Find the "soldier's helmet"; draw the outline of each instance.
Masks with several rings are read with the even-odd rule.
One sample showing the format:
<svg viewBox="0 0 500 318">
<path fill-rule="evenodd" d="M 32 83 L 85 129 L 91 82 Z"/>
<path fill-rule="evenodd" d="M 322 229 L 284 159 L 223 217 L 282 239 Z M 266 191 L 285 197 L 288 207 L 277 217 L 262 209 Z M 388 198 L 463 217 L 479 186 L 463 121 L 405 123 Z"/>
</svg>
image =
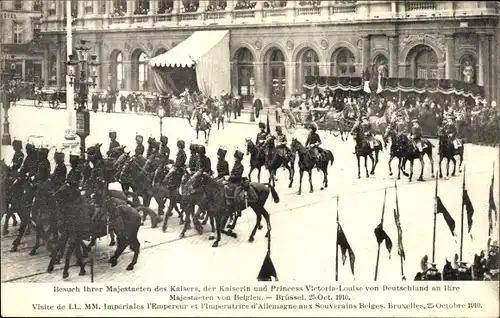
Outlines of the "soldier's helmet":
<svg viewBox="0 0 500 318">
<path fill-rule="evenodd" d="M 242 152 L 238 150 L 236 150 L 234 154 L 234 158 L 241 161 L 241 159 L 242 161 L 244 156 L 243 152 Z"/>
<path fill-rule="evenodd" d="M 282 133 L 282 127 L 278 125 L 278 126 L 275 127 L 275 129 L 277 133 Z"/>
<path fill-rule="evenodd" d="M 69 158 L 69 161 L 72 166 L 76 166 L 78 165 L 80 161 L 80 157 L 77 155 L 73 155 L 71 154 Z"/>
<path fill-rule="evenodd" d="M 137 143 L 142 144 L 144 139 L 142 135 L 136 135 L 135 139 Z"/>
<path fill-rule="evenodd" d="M 225 149 L 221 148 L 219 148 L 217 152 L 217 156 L 221 157 L 225 157 L 225 156 L 227 152 Z"/>
<path fill-rule="evenodd" d="M 114 131 L 110 131 L 108 135 L 109 135 L 109 138 L 113 139 L 117 138 L 117 133 Z"/>
<path fill-rule="evenodd" d="M 33 144 L 29 143 L 27 143 L 25 147 L 25 149 L 27 153 L 27 154 L 31 154 L 35 152 L 36 150 L 35 146 Z"/>
<path fill-rule="evenodd" d="M 266 124 L 262 122 L 259 122 L 258 127 L 261 129 L 266 129 Z"/>
<path fill-rule="evenodd" d="M 314 132 L 318 130 L 318 127 L 316 123 L 314 122 L 312 122 L 309 127 L 313 132 L 314 130 Z"/>
<path fill-rule="evenodd" d="M 182 140 L 178 140 L 177 143 L 177 147 L 181 149 L 184 149 L 185 147 L 185 142 Z"/>
<path fill-rule="evenodd" d="M 38 155 L 40 159 L 46 159 L 48 158 L 49 150 L 50 149 L 46 148 L 43 147 L 38 149 Z"/>
<path fill-rule="evenodd" d="M 164 145 L 168 143 L 168 137 L 163 135 L 160 137 L 160 142 L 163 146 Z"/>
<path fill-rule="evenodd" d="M 12 144 L 13 148 L 15 151 L 19 151 L 22 150 L 22 141 L 20 140 L 13 140 Z"/>
<path fill-rule="evenodd" d="M 54 154 L 54 160 L 56 163 L 60 163 L 64 162 L 65 156 L 66 155 L 62 152 L 60 152 L 56 151 Z"/>
<path fill-rule="evenodd" d="M 197 148 L 197 152 L 201 155 L 205 155 L 206 154 L 206 150 L 205 146 L 201 145 L 200 144 Z"/>
<path fill-rule="evenodd" d="M 191 143 L 189 147 L 190 151 L 194 152 L 198 151 L 197 150 L 198 145 L 192 142 Z"/>
</svg>

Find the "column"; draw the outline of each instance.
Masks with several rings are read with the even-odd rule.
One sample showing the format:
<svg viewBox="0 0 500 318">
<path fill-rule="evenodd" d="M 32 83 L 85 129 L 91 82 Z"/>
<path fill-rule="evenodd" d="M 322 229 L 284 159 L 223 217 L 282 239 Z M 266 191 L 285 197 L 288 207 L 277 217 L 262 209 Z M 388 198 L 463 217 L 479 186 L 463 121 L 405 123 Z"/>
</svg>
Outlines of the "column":
<svg viewBox="0 0 500 318">
<path fill-rule="evenodd" d="M 132 77 L 133 79 L 132 72 L 132 65 L 131 61 L 125 61 L 123 62 L 124 70 L 125 90 L 128 91 L 132 91 Z"/>
<path fill-rule="evenodd" d="M 296 62 L 285 62 L 285 70 L 286 74 L 285 75 L 286 81 L 286 85 L 285 98 L 289 98 L 295 91 L 296 87 Z"/>
<path fill-rule="evenodd" d="M 152 25 L 154 25 L 155 19 L 154 20 L 154 15 L 156 15 L 158 11 L 158 0 L 150 0 L 149 7 L 149 14 L 148 12 L 149 18 L 149 23 Z"/>
<path fill-rule="evenodd" d="M 236 61 L 231 61 L 230 64 L 230 74 L 231 82 L 231 93 L 236 96 L 238 93 L 238 62 Z"/>
<path fill-rule="evenodd" d="M 50 63 L 49 58 L 49 48 L 45 48 L 44 51 L 44 58 L 42 62 L 43 74 L 44 87 L 47 87 L 49 83 Z"/>
<path fill-rule="evenodd" d="M 42 14 L 43 20 L 47 20 L 49 15 L 49 5 L 51 4 L 47 2 L 43 4 L 42 9 Z"/>
<path fill-rule="evenodd" d="M 26 77 L 25 78 L 26 72 L 26 59 L 23 59 L 22 62 L 22 73 L 21 71 L 22 80 L 24 81 Z"/>
<path fill-rule="evenodd" d="M 93 15 L 99 15 L 101 11 L 101 6 L 106 5 L 106 0 L 94 0 L 93 3 Z"/>
<path fill-rule="evenodd" d="M 112 13 L 114 12 L 114 4 L 113 0 L 105 0 L 106 2 L 106 8 L 105 15 L 108 16 Z"/>
<path fill-rule="evenodd" d="M 57 20 L 58 20 L 62 19 L 64 12 L 64 8 L 62 7 L 65 3 L 65 1 L 55 1 L 56 9 L 56 14 Z"/>
<path fill-rule="evenodd" d="M 326 62 L 328 63 L 319 63 L 319 76 L 330 76 L 330 63 Z"/>
<path fill-rule="evenodd" d="M 106 87 L 102 84 L 105 83 L 104 76 L 105 76 L 104 69 L 104 68 L 101 64 L 98 68 L 98 74 L 96 81 L 97 83 L 96 88 L 102 88 Z M 97 59 L 101 62 L 105 60 L 104 54 L 103 41 L 102 39 L 98 39 L 96 42 Z"/>
<path fill-rule="evenodd" d="M 490 59 L 489 61 L 490 55 L 490 35 L 484 34 L 479 34 L 479 68 L 478 85 L 484 86 L 485 96 L 489 104 L 490 100 Z"/>
<path fill-rule="evenodd" d="M 264 72 L 264 63 L 260 62 L 254 62 L 253 64 L 254 72 L 255 86 L 255 90 L 254 97 L 258 96 L 262 99 L 267 98 L 266 93 L 265 95 L 266 90 L 265 88 L 266 86 Z"/>
<path fill-rule="evenodd" d="M 62 76 L 61 72 L 62 56 L 62 48 L 60 44 L 58 44 L 56 50 L 56 85 L 59 89 L 61 86 L 62 81 L 61 76 Z"/>
<path fill-rule="evenodd" d="M 453 33 L 452 35 L 447 35 L 445 36 L 446 42 L 446 57 L 445 74 L 445 78 L 448 79 L 454 79 L 456 78 L 455 65 L 455 41 Z"/>
<path fill-rule="evenodd" d="M 396 17 L 397 15 L 397 1 L 391 1 L 391 15 L 392 17 Z"/>
<path fill-rule="evenodd" d="M 234 10 L 234 8 L 237 2 L 236 0 L 227 0 L 227 2 L 226 11 L 230 11 Z"/>
<path fill-rule="evenodd" d="M 180 21 L 179 18 L 178 14 L 181 12 L 181 0 L 173 0 L 172 20 L 178 23 Z"/>
<path fill-rule="evenodd" d="M 497 74 L 492 73 L 490 77 L 491 77 L 490 84 L 490 99 L 492 99 L 488 101 L 491 106 L 491 101 L 496 100 L 498 105 L 498 91 L 497 82 L 496 80 Z M 490 61 L 498 61 L 497 51 L 496 51 L 494 38 L 495 37 L 490 35 L 489 37 L 488 35 L 488 39 L 490 50 L 490 52 L 491 56 Z M 498 66 L 494 65 L 489 69 L 494 69 Z M 499 63 L 493 62 L 497 65 Z"/>
<path fill-rule="evenodd" d="M 80 0 L 78 1 L 77 10 L 77 17 L 79 18 L 83 18 L 85 14 L 85 9 L 86 1 L 84 0 Z"/>
<path fill-rule="evenodd" d="M 389 36 L 389 77 L 400 77 L 398 73 L 398 40 L 397 36 L 391 36 L 393 35 Z"/>
<path fill-rule="evenodd" d="M 286 13 L 288 18 L 290 19 L 294 19 L 295 15 L 295 10 L 297 2 L 297 1 L 292 0 L 288 0 L 285 7 L 287 11 Z"/>
<path fill-rule="evenodd" d="M 132 16 L 134 14 L 135 8 L 135 0 L 127 0 L 127 16 Z"/>
<path fill-rule="evenodd" d="M 323 17 L 329 17 L 329 12 L 331 4 L 331 1 L 321 1 L 320 6 L 320 15 Z"/>
<path fill-rule="evenodd" d="M 370 41 L 371 41 L 370 35 L 365 35 L 367 36 L 362 36 L 362 62 L 361 60 L 362 66 L 362 71 L 364 71 L 367 67 L 370 68 L 372 63 L 371 62 L 371 45 Z"/>
</svg>

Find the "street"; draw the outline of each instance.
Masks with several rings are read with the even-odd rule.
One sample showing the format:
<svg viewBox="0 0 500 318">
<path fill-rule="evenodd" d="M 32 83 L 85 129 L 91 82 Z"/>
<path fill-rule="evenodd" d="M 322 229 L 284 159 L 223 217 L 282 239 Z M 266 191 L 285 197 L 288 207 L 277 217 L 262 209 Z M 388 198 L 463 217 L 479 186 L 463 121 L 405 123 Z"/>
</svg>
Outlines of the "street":
<svg viewBox="0 0 500 318">
<path fill-rule="evenodd" d="M 271 213 L 272 237 L 272 259 L 281 282 L 292 283 L 316 281 L 333 282 L 335 277 L 336 214 L 338 209 L 340 223 L 355 254 L 355 277 L 351 274 L 348 260 L 343 267 L 340 256 L 339 281 L 373 281 L 377 251 L 374 229 L 380 222 L 385 188 L 388 188 L 385 207 L 384 228 L 394 244 L 390 256 L 382 243 L 378 280 L 392 282 L 401 281 L 400 259 L 397 253 L 397 233 L 393 215 L 395 204 L 394 184 L 396 176 L 388 177 L 388 149 L 382 152 L 374 177 L 357 179 L 357 167 L 352 138 L 345 142 L 321 130 L 322 146 L 332 151 L 336 160 L 329 169 L 329 187 L 321 192 L 320 188 L 322 175 L 317 171 L 313 171 L 314 192 L 309 194 L 307 176 L 303 181 L 303 195 L 297 196 L 299 176 L 297 162 L 293 187 L 289 190 L 287 171 L 278 171 L 277 191 L 281 200 L 277 205 L 269 198 L 265 208 Z M 247 241 L 255 222 L 255 214 L 248 208 L 236 226 L 237 239 L 224 236 L 218 248 L 212 248 L 208 239 L 210 227 L 206 224 L 204 235 L 198 235 L 194 229 L 189 231 L 186 238 L 179 240 L 180 227 L 175 211 L 166 233 L 162 233 L 161 227 L 152 229 L 148 220 L 138 233 L 141 246 L 138 263 L 133 271 L 124 271 L 132 256 L 128 248 L 114 269 L 106 262 L 114 247 L 108 247 L 105 237 L 98 243 L 95 282 L 167 282 L 202 283 L 233 281 L 243 284 L 255 281 L 267 249 L 266 226 L 258 232 L 253 243 Z M 424 182 L 409 181 L 405 176 L 398 183 L 398 196 L 405 253 L 404 274 L 408 280 L 412 280 L 416 272 L 420 271 L 420 259 L 427 254 L 431 260 L 432 251 L 434 198 L 435 183 L 430 174 L 429 160 L 425 159 Z M 488 197 L 494 160 L 498 171 L 498 148 L 478 146 L 466 144 L 462 170 L 466 166 L 466 184 L 474 209 L 472 231 L 467 235 L 467 217 L 464 222 L 464 260 L 469 261 L 486 246 L 488 230 Z M 28 253 L 34 242 L 34 237 L 24 237 L 18 253 L 9 252 L 17 228 L 10 227 L 11 233 L 1 240 L 2 261 L 1 282 L 62 282 L 62 265 L 57 265 L 54 273 L 46 274 L 48 259 L 45 247 L 40 248 L 38 255 L 29 257 Z M 128 146 L 125 150 L 134 152 L 136 134 L 144 135 L 145 142 L 150 135 L 159 140 L 159 118 L 149 115 L 90 113 L 91 126 L 87 146 L 102 142 L 101 151 L 105 154 L 109 144 L 108 131 L 117 131 L 117 141 Z M 66 111 L 19 106 L 10 109 L 9 114 L 12 139 L 22 139 L 24 148 L 29 135 L 43 136 L 43 144 L 61 146 L 66 126 Z M 437 214 L 436 243 L 436 262 L 440 268 L 459 251 L 462 174 L 457 170 L 457 176 L 439 180 L 439 195 L 456 223 L 456 237 L 452 236 L 442 216 Z M 216 125 L 212 127 L 207 153 L 215 170 L 217 148 L 227 146 L 226 160 L 233 166 L 233 153 L 237 148 L 246 153 L 245 138 L 254 138 L 258 131 L 257 121 L 251 125 L 239 123 L 227 123 L 225 129 L 218 131 Z M 188 125 L 188 121 L 175 118 L 164 118 L 163 123 L 163 134 L 169 137 L 171 158 L 175 158 L 177 139 L 185 140 L 187 149 L 190 142 L 196 140 L 194 129 Z M 90 282 L 90 268 L 87 264 L 87 276 L 78 276 L 78 268 L 71 267 L 68 282 Z M 12 154 L 12 146 L 2 146 L 2 157 L 10 165 Z M 294 136 L 288 136 L 288 142 L 294 137 L 305 143 L 307 130 L 298 129 Z M 414 180 L 418 177 L 420 165 L 417 161 L 414 167 Z M 495 174 L 495 192 L 498 207 L 498 175 Z M 267 182 L 268 174 L 263 168 L 261 182 Z M 435 160 L 437 169 L 437 143 L 433 139 Z M 245 154 L 245 175 L 249 172 L 248 158 Z M 397 175 L 397 158 L 391 167 Z M 112 184 L 111 188 L 120 190 L 119 184 Z M 157 205 L 153 199 L 152 208 L 156 211 Z M 205 140 L 200 132 L 200 143 Z M 337 208 L 337 194 L 340 202 Z M 256 180 L 256 170 L 252 177 Z M 265 122 L 265 117 L 258 118 Z"/>
</svg>

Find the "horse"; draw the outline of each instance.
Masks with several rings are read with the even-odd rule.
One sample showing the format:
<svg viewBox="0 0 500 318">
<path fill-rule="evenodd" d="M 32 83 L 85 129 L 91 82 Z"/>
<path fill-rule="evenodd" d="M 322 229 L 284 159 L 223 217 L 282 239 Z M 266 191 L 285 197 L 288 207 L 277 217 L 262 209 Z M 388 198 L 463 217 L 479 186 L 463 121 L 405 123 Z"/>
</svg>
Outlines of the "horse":
<svg viewBox="0 0 500 318">
<path fill-rule="evenodd" d="M 338 131 L 342 141 L 347 141 L 349 134 L 350 129 L 349 124 L 350 121 L 354 122 L 354 119 L 356 115 L 356 110 L 349 104 L 347 104 L 342 111 L 338 112 L 334 110 L 327 112 L 324 117 L 323 120 L 325 124 L 325 127 L 331 131 L 337 130 Z M 347 135 L 344 140 L 344 134 Z"/>
<path fill-rule="evenodd" d="M 1 203 L 2 212 L 6 215 L 3 228 L 3 234 L 6 235 L 9 233 L 8 228 L 8 223 L 10 218 L 14 219 L 13 220 L 13 226 L 17 226 L 18 222 L 16 217 L 11 207 L 11 197 L 13 194 L 11 188 L 13 182 L 17 177 L 18 173 L 14 171 L 5 163 L 4 159 L 0 159 L 0 188 L 2 191 L 2 198 Z"/>
<path fill-rule="evenodd" d="M 246 156 L 250 155 L 250 170 L 248 176 L 248 178 L 251 182 L 251 175 L 254 169 L 257 169 L 258 173 L 258 181 L 260 184 L 260 178 L 261 170 L 262 166 L 264 166 L 266 162 L 266 156 L 265 149 L 262 147 L 257 147 L 253 142 L 251 139 L 245 139 L 246 150 Z"/>
<path fill-rule="evenodd" d="M 447 178 L 449 175 L 449 167 L 450 159 L 453 163 L 453 169 L 452 176 L 455 176 L 457 163 L 456 162 L 455 156 L 459 156 L 459 172 L 463 172 L 461 168 L 463 162 L 464 150 L 463 142 L 457 138 L 456 141 L 459 146 L 457 147 L 455 146 L 454 141 L 448 134 L 443 131 L 443 129 L 438 129 L 439 149 L 439 177 L 441 178 L 443 177 L 442 170 L 442 162 L 446 157 L 447 161 L 446 168 L 446 172 Z"/>
<path fill-rule="evenodd" d="M 204 118 L 203 114 L 199 111 L 196 112 L 196 117 L 197 121 L 195 129 L 196 133 L 196 139 L 200 138 L 199 137 L 199 132 L 202 131 L 204 132 L 205 140 L 205 142 L 208 146 L 211 129 L 211 125 L 210 121 Z"/>
<path fill-rule="evenodd" d="M 374 137 L 372 146 L 368 141 L 363 135 L 359 126 L 360 125 L 355 125 L 351 131 L 351 135 L 353 135 L 356 143 L 356 149 L 355 153 L 357 158 L 358 176 L 358 179 L 361 178 L 360 167 L 360 158 L 363 157 L 364 159 L 364 164 L 366 173 L 366 177 L 369 178 L 370 174 L 373 175 L 375 174 L 375 169 L 379 159 L 379 152 L 383 149 L 380 141 Z M 371 158 L 372 164 L 372 168 L 369 175 L 367 164 L 367 157 Z M 374 159 L 373 153 L 376 155 Z"/>
<path fill-rule="evenodd" d="M 182 190 L 182 194 L 189 196 L 193 199 L 200 208 L 214 215 L 216 221 L 217 237 L 211 247 L 217 247 L 221 239 L 221 232 L 234 238 L 238 236 L 231 230 L 224 230 L 228 219 L 232 212 L 226 201 L 225 190 L 225 185 L 204 173 L 197 171 L 186 183 Z M 263 216 L 266 221 L 268 232 L 267 230 L 266 237 L 270 235 L 271 230 L 270 215 L 264 207 L 270 192 L 275 203 L 279 203 L 279 198 L 278 194 L 273 186 L 269 184 L 263 184 L 250 182 L 248 186 L 253 188 L 256 193 L 258 198 L 256 202 L 247 202 L 244 191 L 235 191 L 235 209 L 243 210 L 250 206 L 256 214 L 256 223 L 249 238 L 249 242 L 253 242 L 256 231 L 259 226 Z"/>
<path fill-rule="evenodd" d="M 80 269 L 79 275 L 85 275 L 84 263 L 79 249 L 75 248 L 78 242 L 91 237 L 93 242 L 98 238 L 106 235 L 107 221 L 109 216 L 109 230 L 116 233 L 118 243 L 114 255 L 108 260 L 112 267 L 116 266 L 119 257 L 128 245 L 134 253 L 132 261 L 127 267 L 127 270 L 132 270 L 137 262 L 140 247 L 140 243 L 137 236 L 141 222 L 141 218 L 137 210 L 125 204 L 121 204 L 121 201 L 113 198 L 108 198 L 102 199 L 103 195 L 99 193 L 96 197 L 98 201 L 102 201 L 102 204 L 95 205 L 89 198 L 83 196 L 64 185 L 56 193 L 60 198 L 63 197 L 65 208 L 63 209 L 62 222 L 64 224 L 62 228 L 63 234 L 56 249 L 52 252 L 47 270 L 49 273 L 53 271 L 57 256 L 58 251 L 62 249 L 69 239 L 69 244 L 63 271 L 63 278 L 69 277 L 69 261 L 74 251 L 77 258 Z"/>
<path fill-rule="evenodd" d="M 389 138 L 391 138 L 391 145 L 390 156 L 388 161 L 389 171 L 389 175 L 393 176 L 391 164 L 394 157 L 399 158 L 398 169 L 398 179 L 399 181 L 401 172 L 411 180 L 413 173 L 413 160 L 418 158 L 421 162 L 421 174 L 418 180 L 423 182 L 423 173 L 424 165 L 423 156 L 427 155 L 433 166 L 432 149 L 433 145 L 426 139 L 421 139 L 422 148 L 422 152 L 415 146 L 414 142 L 410 141 L 404 133 L 398 133 L 393 129 L 388 128 L 384 135 L 384 143 Z M 411 164 L 411 169 L 410 174 L 405 172 L 405 166 L 408 159 Z M 434 170 L 432 166 L 432 176 L 434 179 Z"/>
<path fill-rule="evenodd" d="M 18 176 L 10 188 L 10 205 L 11 213 L 17 212 L 21 222 L 19 227 L 18 234 L 14 240 L 10 252 L 17 252 L 22 238 L 25 233 L 28 234 L 27 228 L 30 226 L 31 218 L 31 209 L 33 200 L 35 193 L 34 185 L 32 184 L 31 180 L 24 176 Z"/>
<path fill-rule="evenodd" d="M 373 130 L 377 133 L 383 135 L 388 125 L 393 119 L 396 114 L 400 114 L 407 118 L 409 117 L 405 109 L 403 108 L 398 108 L 396 104 L 390 101 L 387 101 L 387 105 L 382 116 L 383 117 L 373 116 L 368 116 L 368 120 L 370 123 Z"/>
<path fill-rule="evenodd" d="M 315 167 L 323 173 L 323 180 L 322 187 L 319 189 L 323 190 L 328 187 L 328 164 L 332 165 L 334 161 L 334 157 L 331 151 L 326 149 L 322 149 L 321 154 L 321 159 L 319 160 L 315 158 L 313 152 L 305 147 L 295 138 L 293 138 L 290 146 L 292 153 L 298 153 L 299 159 L 298 163 L 300 176 L 298 195 L 301 195 L 302 191 L 302 182 L 304 171 L 307 171 L 309 176 L 310 189 L 309 193 L 313 193 L 312 176 L 312 169 Z"/>
<path fill-rule="evenodd" d="M 272 183 L 275 187 L 276 174 L 278 169 L 281 167 L 289 171 L 289 183 L 288 187 L 291 188 L 293 183 L 294 173 L 294 167 L 295 157 L 294 153 L 284 153 L 279 149 L 275 147 L 275 141 L 276 137 L 270 136 L 264 143 L 263 147 L 267 153 L 266 156 L 266 167 L 269 172 L 269 183 Z"/>
</svg>

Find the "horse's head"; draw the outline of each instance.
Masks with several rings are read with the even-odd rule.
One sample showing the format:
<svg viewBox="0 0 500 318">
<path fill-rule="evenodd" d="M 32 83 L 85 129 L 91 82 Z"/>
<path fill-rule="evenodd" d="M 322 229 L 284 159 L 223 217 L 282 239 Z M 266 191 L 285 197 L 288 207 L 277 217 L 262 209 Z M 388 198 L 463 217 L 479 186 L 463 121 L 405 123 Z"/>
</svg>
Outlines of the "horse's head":
<svg viewBox="0 0 500 318">
<path fill-rule="evenodd" d="M 130 156 L 130 150 L 129 152 L 125 152 L 118 157 L 114 164 L 115 168 L 119 169 L 123 164 L 129 160 Z"/>
<path fill-rule="evenodd" d="M 298 139 L 294 137 L 293 139 L 292 137 L 290 148 L 292 153 L 294 153 L 298 151 L 303 148 L 303 146 Z"/>
<path fill-rule="evenodd" d="M 208 185 L 210 177 L 202 172 L 198 171 L 189 178 L 187 182 L 183 185 L 182 190 L 182 195 L 185 196 L 191 196 L 203 192 L 204 187 Z"/>
<path fill-rule="evenodd" d="M 131 159 L 127 161 L 123 164 L 121 168 L 121 172 L 119 174 L 119 182 L 124 183 L 130 183 L 134 178 L 140 168 L 140 167 L 135 157 L 131 157 Z"/>
<path fill-rule="evenodd" d="M 102 145 L 102 143 L 98 143 L 98 144 L 91 146 L 87 148 L 87 154 L 88 160 L 93 161 L 98 160 L 103 158 L 101 152 L 100 148 Z"/>
<path fill-rule="evenodd" d="M 263 145 L 264 148 L 274 148 L 275 146 L 275 141 L 276 137 L 272 135 L 269 135 L 266 139 Z"/>
<path fill-rule="evenodd" d="M 251 139 L 249 139 L 245 138 L 245 143 L 247 152 L 246 155 L 249 155 L 255 152 L 257 149 L 256 145 L 255 145 Z"/>
<path fill-rule="evenodd" d="M 161 159 L 156 155 L 151 155 L 146 161 L 144 165 L 143 166 L 143 170 L 148 173 L 151 173 L 155 171 L 160 165 Z"/>
</svg>

